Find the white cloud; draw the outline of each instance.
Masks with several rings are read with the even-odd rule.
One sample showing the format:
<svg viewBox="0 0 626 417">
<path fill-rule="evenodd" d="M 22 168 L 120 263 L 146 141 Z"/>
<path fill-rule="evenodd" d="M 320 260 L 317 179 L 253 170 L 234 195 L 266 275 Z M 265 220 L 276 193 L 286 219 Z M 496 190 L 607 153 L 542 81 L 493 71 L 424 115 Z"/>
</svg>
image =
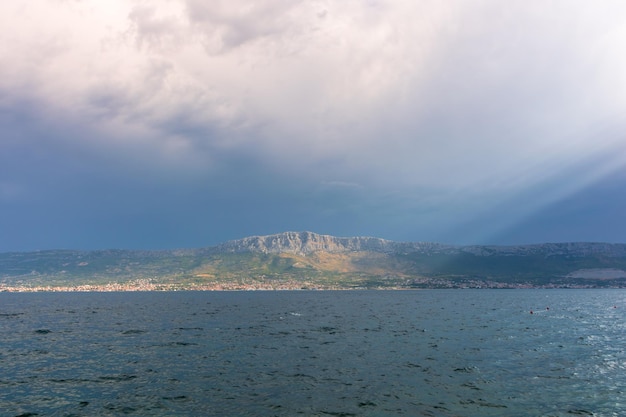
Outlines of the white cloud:
<svg viewBox="0 0 626 417">
<path fill-rule="evenodd" d="M 618 1 L 585 2 L 491 1 L 480 2 L 284 0 L 203 2 L 194 0 L 60 2 L 40 0 L 26 3 L 6 2 L 0 6 L 0 58 L 11 65 L 0 66 L 0 91 L 4 103 L 29 97 L 46 118 L 80 127 L 85 132 L 82 146 L 104 147 L 115 153 L 148 154 L 153 163 L 209 165 L 220 152 L 245 152 L 287 171 L 333 183 L 365 183 L 380 189 L 428 186 L 462 190 L 477 188 L 498 191 L 532 186 L 578 163 L 599 148 L 624 151 L 622 132 L 599 137 L 602 127 L 622 123 L 626 104 L 626 60 L 623 53 L 626 31 L 626 5 Z"/>
</svg>

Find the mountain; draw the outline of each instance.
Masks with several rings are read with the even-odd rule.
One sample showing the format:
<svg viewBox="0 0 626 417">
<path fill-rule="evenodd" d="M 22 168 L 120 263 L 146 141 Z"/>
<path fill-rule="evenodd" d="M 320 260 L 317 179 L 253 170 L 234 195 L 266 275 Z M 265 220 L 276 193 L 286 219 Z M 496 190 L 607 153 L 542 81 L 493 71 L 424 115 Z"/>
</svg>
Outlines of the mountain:
<svg viewBox="0 0 626 417">
<path fill-rule="evenodd" d="M 395 253 L 405 251 L 442 251 L 453 247 L 431 243 L 400 243 L 373 237 L 336 237 L 328 235 L 322 235 L 310 232 L 286 232 L 279 234 L 264 236 L 255 236 L 227 242 L 217 247 L 220 251 L 236 253 L 249 252 L 272 253 L 288 253 L 305 256 L 317 252 L 339 253 L 358 252 Z"/>
<path fill-rule="evenodd" d="M 291 253 L 299 255 L 306 255 L 317 252 L 341 253 L 362 251 L 395 254 L 401 253 L 446 254 L 453 254 L 470 253 L 477 256 L 517 256 L 532 255 L 555 256 L 559 255 L 574 256 L 591 256 L 595 254 L 604 255 L 612 257 L 626 257 L 626 244 L 592 243 L 549 243 L 529 245 L 507 246 L 490 246 L 484 245 L 462 246 L 446 245 L 428 242 L 398 242 L 372 237 L 337 237 L 307 232 L 288 232 L 265 236 L 253 236 L 227 242 L 216 247 L 219 251 L 239 253 L 244 252 L 279 253 Z"/>
<path fill-rule="evenodd" d="M 153 251 L 116 250 L 84 251 L 59 250 L 12 253 L 0 253 L 0 289 L 83 289 L 87 290 L 110 289 L 114 290 L 137 289 L 184 289 L 373 288 L 457 288 L 478 287 L 485 288 L 554 287 L 626 287 L 626 244 L 590 243 L 553 243 L 513 246 L 458 246 L 424 242 L 397 242 L 371 237 L 337 237 L 309 232 L 288 232 L 267 236 L 254 236 L 227 242 L 212 247 L 196 249 Z"/>
</svg>

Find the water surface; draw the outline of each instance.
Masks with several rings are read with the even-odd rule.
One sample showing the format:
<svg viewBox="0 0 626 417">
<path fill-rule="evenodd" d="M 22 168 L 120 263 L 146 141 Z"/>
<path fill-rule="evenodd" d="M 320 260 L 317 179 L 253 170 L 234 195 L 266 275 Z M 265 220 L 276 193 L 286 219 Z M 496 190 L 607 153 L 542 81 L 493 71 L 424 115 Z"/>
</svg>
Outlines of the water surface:
<svg viewBox="0 0 626 417">
<path fill-rule="evenodd" d="M 199 416 L 541 416 L 626 416 L 626 290 L 438 290 L 434 291 L 333 291 L 114 293 L 0 293 L 0 416 Z"/>
</svg>

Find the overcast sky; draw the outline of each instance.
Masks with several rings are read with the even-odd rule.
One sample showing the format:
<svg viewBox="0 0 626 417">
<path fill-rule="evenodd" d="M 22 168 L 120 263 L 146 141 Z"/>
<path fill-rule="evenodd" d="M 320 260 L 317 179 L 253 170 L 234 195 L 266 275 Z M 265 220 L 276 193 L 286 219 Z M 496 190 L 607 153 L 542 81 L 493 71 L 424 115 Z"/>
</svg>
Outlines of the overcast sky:
<svg viewBox="0 0 626 417">
<path fill-rule="evenodd" d="M 101 0 L 11 0 L 0 2 L 0 252 L 46 249 L 163 248 L 202 247 L 245 236 L 304 230 L 340 236 L 375 236 L 394 240 L 470 244 L 510 244 L 573 241 L 626 242 L 626 2 L 619 0 L 578 1 L 512 0 L 241 0 Z"/>
</svg>

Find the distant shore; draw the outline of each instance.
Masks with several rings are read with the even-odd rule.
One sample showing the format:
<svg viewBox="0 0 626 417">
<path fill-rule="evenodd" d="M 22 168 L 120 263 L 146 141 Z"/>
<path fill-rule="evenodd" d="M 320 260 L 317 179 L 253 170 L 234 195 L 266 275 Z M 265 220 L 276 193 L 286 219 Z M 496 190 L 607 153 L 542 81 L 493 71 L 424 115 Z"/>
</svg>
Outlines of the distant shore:
<svg viewBox="0 0 626 417">
<path fill-rule="evenodd" d="M 226 291 L 326 291 L 353 290 L 398 290 L 457 289 L 594 289 L 603 288 L 622 289 L 625 287 L 613 287 L 586 285 L 548 285 L 536 286 L 528 284 L 520 284 L 485 286 L 410 287 L 406 286 L 388 286 L 372 287 L 356 286 L 352 287 L 340 286 L 309 285 L 279 284 L 251 284 L 231 283 L 193 284 L 184 285 L 178 284 L 159 284 L 110 283 L 98 285 L 54 286 L 12 286 L 0 285 L 0 293 L 11 293 L 78 292 L 85 293 L 90 292 L 94 293 L 115 292 L 164 292 L 187 291 L 205 291 L 209 292 Z"/>
<path fill-rule="evenodd" d="M 187 285 L 144 282 L 132 282 L 128 283 L 111 283 L 95 285 L 86 284 L 73 286 L 12 286 L 0 285 L 0 292 L 24 293 L 43 292 L 129 292 L 152 291 L 262 291 L 291 290 L 334 290 L 357 289 L 367 289 L 365 288 L 349 288 L 338 286 L 303 286 L 302 284 L 284 283 L 270 285 L 258 283 L 252 284 L 230 283 L 188 284 Z M 401 289 L 403 288 L 389 288 L 384 289 Z"/>
</svg>

